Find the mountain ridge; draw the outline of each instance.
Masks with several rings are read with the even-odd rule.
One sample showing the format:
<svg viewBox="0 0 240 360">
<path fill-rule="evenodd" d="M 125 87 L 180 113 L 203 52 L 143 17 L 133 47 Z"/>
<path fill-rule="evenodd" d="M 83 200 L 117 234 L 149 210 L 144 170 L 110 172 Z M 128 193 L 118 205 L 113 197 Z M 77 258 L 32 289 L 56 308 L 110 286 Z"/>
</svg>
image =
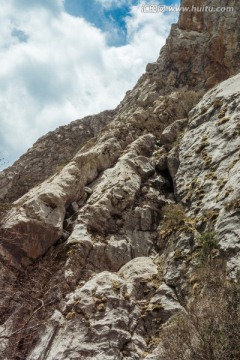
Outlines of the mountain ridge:
<svg viewBox="0 0 240 360">
<path fill-rule="evenodd" d="M 158 360 L 165 359 L 163 341 L 164 327 L 174 323 L 174 315 L 186 313 L 189 305 L 206 290 L 197 271 L 204 263 L 213 273 L 213 258 L 234 279 L 240 269 L 239 253 L 239 205 L 240 143 L 239 132 L 240 70 L 239 25 L 240 4 L 233 0 L 228 5 L 234 6 L 234 13 L 180 13 L 179 23 L 173 26 L 169 37 L 156 62 L 147 66 L 146 70 L 132 91 L 128 92 L 116 110 L 102 113 L 102 121 L 85 142 L 85 132 L 78 152 L 71 148 L 72 159 L 61 169 L 50 169 L 43 175 L 42 182 L 17 199 L 2 219 L 0 253 L 1 276 L 0 285 L 4 295 L 0 302 L 1 316 L 1 359 L 54 360 L 82 359 L 91 360 Z M 198 0 L 196 5 L 216 5 L 216 1 Z M 194 358 L 191 347 L 182 358 L 190 360 Z M 12 188 L 4 184 L 3 189 L 11 194 Z M 98 115 L 92 118 L 94 126 L 98 120 Z M 182 0 L 182 5 L 190 5 L 190 1 Z"/>
</svg>

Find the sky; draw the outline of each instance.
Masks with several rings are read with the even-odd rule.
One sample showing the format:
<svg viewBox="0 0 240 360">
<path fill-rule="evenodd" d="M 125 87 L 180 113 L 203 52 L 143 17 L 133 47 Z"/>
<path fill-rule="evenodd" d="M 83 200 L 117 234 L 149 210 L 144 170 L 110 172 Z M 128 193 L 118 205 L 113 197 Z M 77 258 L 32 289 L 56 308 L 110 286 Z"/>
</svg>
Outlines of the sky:
<svg viewBox="0 0 240 360">
<path fill-rule="evenodd" d="M 1 0 L 0 9 L 0 170 L 10 165 L 31 146 L 39 137 L 60 126 L 85 116 L 116 107 L 123 98 L 126 92 L 133 87 L 149 62 L 156 60 L 169 32 L 171 24 L 177 21 L 178 12 L 143 13 L 142 6 L 148 4 L 172 4 L 172 1 L 148 0 Z"/>
</svg>

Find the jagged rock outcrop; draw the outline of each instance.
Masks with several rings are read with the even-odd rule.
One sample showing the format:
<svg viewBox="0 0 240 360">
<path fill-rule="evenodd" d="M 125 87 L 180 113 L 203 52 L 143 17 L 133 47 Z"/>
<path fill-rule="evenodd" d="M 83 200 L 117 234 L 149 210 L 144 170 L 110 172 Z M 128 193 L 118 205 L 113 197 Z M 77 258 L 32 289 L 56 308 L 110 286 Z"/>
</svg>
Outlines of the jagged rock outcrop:
<svg viewBox="0 0 240 360">
<path fill-rule="evenodd" d="M 122 102 L 128 107 L 134 104 L 136 100 L 144 106 L 151 106 L 150 104 L 157 92 L 161 95 L 167 94 L 176 89 L 185 88 L 199 90 L 204 92 L 220 82 L 239 72 L 240 53 L 239 46 L 240 38 L 239 25 L 239 2 L 236 0 L 232 0 L 227 3 L 223 0 L 219 1 L 211 0 L 198 0 L 193 4 L 191 0 L 181 0 L 181 6 L 192 8 L 192 6 L 199 9 L 198 11 L 181 11 L 178 23 L 173 25 L 169 36 L 156 62 L 147 65 L 146 72 L 139 80 L 135 87 Z M 216 7 L 232 7 L 233 11 L 218 12 L 200 11 L 202 7 L 218 8 Z"/>
<path fill-rule="evenodd" d="M 6 237 L 13 233 L 17 243 L 14 248 L 6 242 L 5 247 L 21 260 L 26 255 L 31 258 L 36 258 L 43 253 L 63 235 L 64 218 L 66 214 L 66 209 L 73 203 L 78 203 L 82 206 L 87 199 L 86 188 L 104 171 L 114 166 L 118 159 L 122 159 L 121 154 L 125 151 L 126 157 L 124 164 L 118 171 L 123 172 L 123 182 L 130 183 L 130 191 L 132 186 L 131 180 L 135 171 L 143 179 L 154 171 L 152 167 L 146 166 L 147 159 L 140 155 L 149 155 L 153 152 L 154 146 L 153 135 L 141 135 L 150 132 L 156 134 L 161 133 L 164 128 L 174 117 L 181 118 L 185 113 L 184 99 L 188 94 L 180 92 L 160 99 L 155 103 L 156 109 L 156 115 L 148 114 L 146 118 L 139 109 L 127 117 L 119 116 L 96 137 L 92 142 L 88 142 L 75 156 L 72 161 L 59 172 L 38 186 L 32 189 L 25 195 L 15 202 L 4 221 L 3 230 Z M 168 112 L 162 114 L 159 110 L 168 107 Z M 126 193 L 121 199 L 129 197 L 129 189 L 126 189 Z M 118 214 L 120 210 L 114 209 L 111 215 Z M 138 187 L 135 191 L 140 190 L 141 181 L 138 180 Z M 100 212 L 105 211 L 100 206 Z M 133 195 L 131 202 L 135 199 Z M 179 102 L 177 106 L 175 101 Z M 109 207 L 109 198 L 107 207 Z"/>
<path fill-rule="evenodd" d="M 223 80 L 237 73 L 239 69 L 240 57 L 239 45 L 240 41 L 239 20 L 239 1 L 232 0 L 227 3 L 227 7 L 232 7 L 235 11 L 215 12 L 199 11 L 181 12 L 178 24 L 172 26 L 171 33 L 156 62 L 148 65 L 146 69 L 146 73 L 142 76 L 133 90 L 129 91 L 115 111 L 108 111 L 73 122 L 69 125 L 60 128 L 39 139 L 37 143 L 12 166 L 0 174 L 0 200 L 5 201 L 12 201 L 23 195 L 32 187 L 46 179 L 57 171 L 70 160 L 84 143 L 96 134 L 118 114 L 125 116 L 136 111 L 136 116 L 148 117 L 148 110 L 143 112 L 138 109 L 151 108 L 160 95 L 164 95 L 181 88 L 195 89 L 203 92 Z M 202 6 L 215 7 L 225 7 L 226 3 L 222 0 L 217 2 L 212 0 L 205 1 L 199 0 L 193 4 L 197 9 Z M 189 0 L 183 0 L 181 6 L 192 8 L 193 3 Z M 167 111 L 167 109 L 159 109 L 159 111 Z M 46 148 L 51 150 L 46 153 Z M 151 110 L 151 115 L 155 113 Z"/>
<path fill-rule="evenodd" d="M 114 360 L 160 360 L 161 329 L 177 312 L 184 312 L 187 304 L 198 290 L 198 279 L 193 276 L 195 267 L 201 262 L 202 245 L 200 239 L 203 234 L 214 234 L 217 239 L 214 249 L 214 256 L 225 261 L 229 275 L 234 278 L 240 269 L 239 232 L 240 212 L 239 193 L 240 139 L 239 126 L 240 74 L 232 77 L 211 89 L 202 97 L 205 90 L 240 70 L 239 45 L 239 3 L 231 0 L 229 6 L 235 6 L 235 13 L 181 13 L 178 25 L 174 25 L 169 38 L 157 62 L 149 66 L 136 86 L 125 98 L 114 113 L 110 113 L 105 127 L 89 141 L 80 140 L 81 147 L 68 164 L 48 178 L 51 172 L 44 175 L 45 181 L 33 188 L 15 202 L 2 221 L 0 252 L 1 276 L 0 285 L 4 295 L 0 301 L 1 316 L 0 333 L 0 359 L 55 360 L 85 359 Z M 206 1 L 205 5 L 220 6 L 214 1 Z M 182 5 L 188 5 L 190 1 L 182 1 Z M 197 1 L 197 6 L 203 5 L 203 1 Z"/>
<path fill-rule="evenodd" d="M 62 126 L 42 137 L 23 155 L 11 166 L 0 174 L 0 200 L 6 202 L 10 202 L 15 200 L 26 193 L 29 189 L 45 180 L 65 166 L 87 141 L 98 134 L 102 128 L 112 121 L 116 113 L 115 109 L 102 112 L 98 115 L 88 116 L 80 120 L 73 121 L 68 125 Z"/>
</svg>

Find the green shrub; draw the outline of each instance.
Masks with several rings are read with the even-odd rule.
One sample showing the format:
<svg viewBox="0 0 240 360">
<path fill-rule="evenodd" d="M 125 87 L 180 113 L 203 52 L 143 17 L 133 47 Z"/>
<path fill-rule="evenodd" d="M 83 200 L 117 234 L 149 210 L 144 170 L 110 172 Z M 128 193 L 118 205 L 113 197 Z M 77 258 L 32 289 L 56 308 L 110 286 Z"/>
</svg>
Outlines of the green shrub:
<svg viewBox="0 0 240 360">
<path fill-rule="evenodd" d="M 213 252 L 217 247 L 218 242 L 216 238 L 216 233 L 214 231 L 210 231 L 202 233 L 198 240 L 199 246 L 201 247 L 200 254 L 201 260 L 204 262 L 209 261 L 211 266 L 211 264 L 213 255 Z"/>
</svg>

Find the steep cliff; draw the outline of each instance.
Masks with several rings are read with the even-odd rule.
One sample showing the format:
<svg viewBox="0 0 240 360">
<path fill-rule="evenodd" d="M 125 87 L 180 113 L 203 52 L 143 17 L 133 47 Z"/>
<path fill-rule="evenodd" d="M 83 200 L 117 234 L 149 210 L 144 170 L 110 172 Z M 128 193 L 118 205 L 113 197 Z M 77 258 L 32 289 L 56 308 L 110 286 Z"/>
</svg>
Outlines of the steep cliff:
<svg viewBox="0 0 240 360">
<path fill-rule="evenodd" d="M 2 221 L 0 250 L 1 270 L 0 284 L 2 288 L 0 338 L 1 359 L 54 360 L 81 359 L 118 360 L 154 360 L 165 359 L 161 335 L 176 313 L 185 313 L 188 305 L 202 289 L 195 270 L 207 259 L 212 270 L 212 262 L 219 260 L 231 278 L 235 278 L 240 268 L 239 250 L 240 228 L 239 196 L 240 170 L 239 104 L 240 96 L 240 54 L 239 1 L 230 1 L 228 6 L 234 6 L 234 12 L 209 13 L 181 13 L 178 24 L 173 26 L 169 37 L 156 63 L 148 65 L 146 71 L 132 91 L 128 93 L 116 110 L 73 123 L 43 137 L 17 163 L 2 174 L 2 197 L 6 200 L 14 199 L 32 187 L 29 191 L 15 201 Z M 67 159 L 72 158 L 63 168 L 55 169 L 59 159 L 50 156 L 40 177 L 39 166 L 31 162 L 36 153 L 42 156 L 51 142 L 53 149 L 59 149 L 62 136 L 68 146 Z M 21 168 L 21 177 L 27 176 L 30 163 L 37 177 L 33 181 L 29 179 L 25 188 L 13 193 L 13 185 L 17 180 L 8 184 L 7 179 L 14 170 Z M 220 6 L 214 1 L 198 1 L 196 5 Z M 86 126 L 86 130 L 81 128 L 72 142 L 73 127 Z M 194 359 L 186 351 L 184 359 Z M 41 183 L 33 188 L 38 176 Z M 62 160 L 64 147 L 59 154 Z M 187 0 L 181 5 L 190 5 Z"/>
</svg>

